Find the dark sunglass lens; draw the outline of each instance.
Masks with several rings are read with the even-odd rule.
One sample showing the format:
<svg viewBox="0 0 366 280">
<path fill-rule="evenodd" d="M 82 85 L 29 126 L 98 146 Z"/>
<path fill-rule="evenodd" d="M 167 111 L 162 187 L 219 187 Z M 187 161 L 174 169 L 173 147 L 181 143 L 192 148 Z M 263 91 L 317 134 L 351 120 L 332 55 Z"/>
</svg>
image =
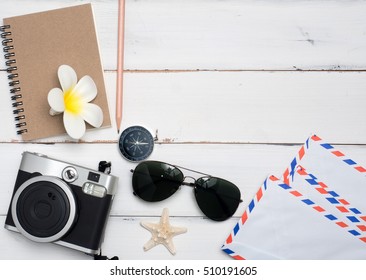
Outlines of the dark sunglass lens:
<svg viewBox="0 0 366 280">
<path fill-rule="evenodd" d="M 154 202 L 163 200 L 169 197 L 176 192 L 179 188 L 184 179 L 182 172 L 174 166 L 165 163 L 154 161 L 146 161 L 139 164 L 135 169 L 133 173 L 132 184 L 134 193 L 145 201 Z"/>
<path fill-rule="evenodd" d="M 204 177 L 197 180 L 196 184 L 195 193 L 196 199 L 199 206 L 203 213 L 209 218 L 216 221 L 223 221 L 227 219 L 233 215 L 237 209 L 241 199 L 240 189 L 236 186 L 230 182 L 223 179 L 212 177 Z"/>
</svg>

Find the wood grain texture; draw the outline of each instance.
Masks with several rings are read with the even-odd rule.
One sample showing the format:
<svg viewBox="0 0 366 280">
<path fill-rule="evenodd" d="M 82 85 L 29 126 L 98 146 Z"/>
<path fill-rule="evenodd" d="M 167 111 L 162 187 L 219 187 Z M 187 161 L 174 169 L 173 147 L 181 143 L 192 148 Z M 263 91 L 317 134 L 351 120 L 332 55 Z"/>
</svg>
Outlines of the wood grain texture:
<svg viewBox="0 0 366 280">
<path fill-rule="evenodd" d="M 366 131 L 363 126 L 366 115 L 366 72 L 251 72 L 211 72 L 125 73 L 124 84 L 124 101 L 122 129 L 133 124 L 145 125 L 163 143 L 211 142 L 236 143 L 301 143 L 312 133 L 317 133 L 333 143 L 354 144 L 366 144 Z M 110 112 L 113 123 L 111 128 L 88 132 L 82 140 L 87 142 L 118 141 L 114 120 L 115 112 L 115 73 L 106 72 L 105 76 Z M 13 118 L 9 92 L 5 72 L 0 72 L 0 90 L 4 93 L 0 97 L 1 107 L 0 116 L 8 121 Z M 3 123 L 4 128 L 0 132 L 0 141 L 5 142 L 21 141 L 11 120 Z M 58 137 L 36 141 L 38 142 L 58 142 L 69 141 L 69 137 Z"/>
<path fill-rule="evenodd" d="M 103 253 L 109 256 L 117 255 L 123 259 L 226 259 L 220 248 L 229 233 L 267 175 L 274 174 L 280 176 L 299 149 L 298 145 L 285 145 L 213 144 L 181 144 L 171 145 L 165 144 L 157 145 L 152 156 L 155 160 L 160 160 L 191 168 L 224 178 L 238 185 L 241 191 L 243 200 L 234 217 L 224 222 L 216 223 L 204 217 L 197 206 L 191 189 L 183 187 L 173 197 L 158 203 L 147 203 L 133 196 L 132 191 L 130 170 L 135 164 L 127 162 L 121 158 L 116 150 L 115 144 L 59 144 L 49 145 L 21 144 L 1 144 L 0 153 L 7 164 L 2 164 L 0 175 L 4 188 L 0 188 L 0 220 L 4 220 L 7 212 L 20 160 L 21 151 L 26 150 L 46 154 L 55 158 L 66 159 L 89 168 L 95 168 L 99 160 L 107 159 L 112 161 L 112 173 L 120 178 L 118 189 L 111 211 L 111 218 L 106 230 L 105 242 L 103 246 Z M 77 259 L 90 258 L 72 250 L 51 244 L 38 244 L 28 240 L 18 234 L 4 230 L 0 230 L 0 247 L 5 249 L 0 252 L 0 259 Z M 144 252 L 142 247 L 150 238 L 149 232 L 140 226 L 140 220 L 157 222 L 164 207 L 169 207 L 172 225 L 188 227 L 188 232 L 176 238 L 174 242 L 177 248 L 177 254 L 173 258 L 163 246 L 157 247 L 148 252 Z M 366 166 L 366 146 L 347 145 L 338 147 L 346 154 L 362 165 Z M 184 171 L 186 175 L 198 177 L 198 175 Z"/>
<path fill-rule="evenodd" d="M 244 70 L 299 70 L 344 70 L 365 69 L 366 59 L 364 55 L 366 43 L 364 12 L 366 8 L 366 1 L 326 1 L 322 0 L 314 1 L 301 0 L 297 1 L 284 1 L 198 0 L 144 0 L 132 1 L 126 0 L 125 69 L 163 70 L 167 69 L 184 70 L 209 69 Z M 86 2 L 93 2 L 103 61 L 105 69 L 116 70 L 117 24 L 117 1 L 112 0 L 94 1 L 49 1 L 45 0 L 34 2 L 23 0 L 6 0 L 0 2 L 0 18 Z"/>
<path fill-rule="evenodd" d="M 156 204 L 143 202 L 132 195 L 130 169 L 136 165 L 121 158 L 118 150 L 116 128 L 114 121 L 115 109 L 117 38 L 117 0 L 96 0 L 92 1 L 64 0 L 50 1 L 0 0 L 0 18 L 91 2 L 94 8 L 96 24 L 102 56 L 112 127 L 87 133 L 80 142 L 63 136 L 25 143 L 17 136 L 14 126 L 5 62 L 0 58 L 0 173 L 0 224 L 4 224 L 22 152 L 27 151 L 37 152 L 94 169 L 100 160 L 112 160 L 112 173 L 120 178 L 118 192 L 114 201 L 103 247 L 103 253 L 109 256 L 117 255 L 122 259 L 231 259 L 219 250 L 228 234 L 266 176 L 271 174 L 280 175 L 295 155 L 299 147 L 311 133 L 316 133 L 335 145 L 361 165 L 366 166 L 366 131 L 364 127 L 366 99 L 366 1 L 324 0 L 273 1 L 209 0 L 126 0 L 124 102 L 122 129 L 135 124 L 144 125 L 158 138 L 151 158 L 202 171 L 231 181 L 238 185 L 242 193 L 243 201 L 234 217 L 223 223 L 215 223 L 205 218 L 197 207 L 191 189 L 183 187 L 170 199 Z M 84 254 L 52 244 L 40 244 L 29 241 L 20 235 L 3 229 L 0 233 L 0 259 L 91 259 Z M 173 225 L 188 227 L 188 232 L 173 239 L 178 253 L 173 257 L 162 245 L 144 253 L 143 246 L 150 238 L 150 233 L 140 226 L 141 220 L 158 221 L 164 206 L 169 208 Z"/>
</svg>

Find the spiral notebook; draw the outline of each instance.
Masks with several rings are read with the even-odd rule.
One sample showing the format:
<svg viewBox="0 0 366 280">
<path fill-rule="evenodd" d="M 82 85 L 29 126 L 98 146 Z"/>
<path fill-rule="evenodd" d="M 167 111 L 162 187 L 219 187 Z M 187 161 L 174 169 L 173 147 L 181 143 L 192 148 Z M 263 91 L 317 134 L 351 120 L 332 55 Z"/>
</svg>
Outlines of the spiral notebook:
<svg viewBox="0 0 366 280">
<path fill-rule="evenodd" d="M 70 7 L 18 16 L 3 19 L 4 24 L 0 30 L 8 74 L 11 97 L 13 103 L 17 133 L 22 135 L 23 140 L 30 140 L 66 134 L 63 124 L 62 115 L 54 116 L 49 115 L 49 105 L 47 99 L 48 92 L 53 88 L 60 86 L 57 74 L 57 70 L 60 65 L 66 64 L 74 68 L 79 79 L 85 75 L 91 76 L 97 86 L 98 96 L 91 102 L 98 105 L 103 110 L 104 118 L 102 127 L 110 126 L 111 124 L 98 43 L 92 7 L 90 3 Z"/>
</svg>

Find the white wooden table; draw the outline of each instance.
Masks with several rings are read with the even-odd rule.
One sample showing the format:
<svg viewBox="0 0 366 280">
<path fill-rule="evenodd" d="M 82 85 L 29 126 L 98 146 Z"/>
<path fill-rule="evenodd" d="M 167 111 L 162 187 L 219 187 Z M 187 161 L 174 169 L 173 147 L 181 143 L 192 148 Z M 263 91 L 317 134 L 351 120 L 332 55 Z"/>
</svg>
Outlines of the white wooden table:
<svg viewBox="0 0 366 280">
<path fill-rule="evenodd" d="M 158 139 L 150 159 L 160 160 L 208 173 L 227 179 L 240 187 L 244 201 L 232 219 L 219 223 L 206 219 L 196 205 L 192 189 L 184 187 L 170 199 L 157 203 L 143 202 L 132 195 L 130 169 L 136 165 L 121 158 L 117 146 L 118 136 L 115 123 L 109 128 L 87 133 L 82 141 L 74 142 L 65 136 L 25 143 L 16 135 L 4 59 L 0 64 L 0 225 L 4 223 L 21 157 L 23 151 L 37 152 L 95 169 L 100 160 L 112 160 L 112 173 L 120 177 L 119 188 L 112 208 L 102 252 L 109 256 L 117 255 L 122 259 L 231 259 L 219 249 L 257 189 L 269 174 L 281 175 L 300 146 L 312 132 L 331 142 L 362 165 L 366 165 L 366 1 L 351 1 L 299 0 L 295 1 L 215 0 L 126 0 L 124 100 L 122 128 L 137 124 L 148 128 Z M 115 116 L 116 56 L 117 50 L 117 0 L 98 0 L 93 2 L 105 76 L 111 119 Z M 0 228 L 0 259 L 91 259 L 82 253 L 52 244 L 41 244 L 30 241 L 18 234 Z M 161 245 L 144 253 L 143 246 L 150 238 L 150 233 L 139 225 L 142 220 L 157 222 L 164 207 L 169 208 L 172 225 L 187 227 L 188 232 L 173 239 L 178 253 L 174 257 Z M 0 2 L 0 18 L 88 2 L 72 0 L 48 1 L 4 0 Z"/>
</svg>

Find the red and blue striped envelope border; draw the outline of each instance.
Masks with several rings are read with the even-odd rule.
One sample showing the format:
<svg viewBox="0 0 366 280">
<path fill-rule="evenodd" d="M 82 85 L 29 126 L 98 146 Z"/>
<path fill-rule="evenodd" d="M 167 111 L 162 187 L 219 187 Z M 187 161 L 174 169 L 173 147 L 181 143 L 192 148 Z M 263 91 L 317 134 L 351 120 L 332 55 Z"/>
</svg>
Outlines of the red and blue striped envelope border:
<svg viewBox="0 0 366 280">
<path fill-rule="evenodd" d="M 347 229 L 349 225 L 340 219 L 336 215 L 327 212 L 324 208 L 318 205 L 310 199 L 309 199 L 300 192 L 290 186 L 290 178 L 294 176 L 296 171 L 299 175 L 309 176 L 307 183 L 317 185 L 319 193 L 323 194 L 327 193 L 334 196 L 328 198 L 335 203 L 336 199 L 340 205 L 338 209 L 340 212 L 345 211 L 350 211 L 349 222 L 354 223 L 364 221 L 366 221 L 366 217 L 356 208 L 348 207 L 349 205 L 348 201 L 340 197 L 337 197 L 337 194 L 327 189 L 328 186 L 322 182 L 318 182 L 312 174 L 309 175 L 299 164 L 300 161 L 304 156 L 309 148 L 311 142 L 318 144 L 325 149 L 344 162 L 344 163 L 357 171 L 366 175 L 366 169 L 358 164 L 332 145 L 325 142 L 317 135 L 312 135 L 301 147 L 295 158 L 292 161 L 290 165 L 285 171 L 283 175 L 283 181 L 273 175 L 268 177 L 263 184 L 258 190 L 239 220 L 227 238 L 222 248 L 222 250 L 236 260 L 244 260 L 245 257 L 230 249 L 230 245 L 237 234 L 244 225 L 259 202 L 267 189 L 267 181 L 270 180 L 274 182 L 281 188 L 300 200 L 300 201 L 314 210 L 322 214 L 328 221 L 333 222 L 338 226 L 348 231 L 351 235 L 356 237 L 362 242 L 366 243 L 366 238 L 363 233 L 366 232 L 366 226 L 359 224 L 358 227 L 359 231 Z"/>
<path fill-rule="evenodd" d="M 352 206 L 350 202 L 339 193 L 331 189 L 331 187 L 323 181 L 319 180 L 315 175 L 307 172 L 303 166 L 299 165 L 297 169 L 296 173 L 301 176 L 310 188 L 314 188 L 318 194 L 323 197 L 325 202 L 333 206 L 336 211 L 340 214 L 341 218 L 339 218 L 339 215 L 333 215 L 329 216 L 335 221 L 337 225 L 345 229 L 351 234 L 366 243 L 366 224 L 365 226 L 366 219 L 366 215 L 360 211 L 357 207 Z M 324 209 L 318 209 L 318 212 L 324 212 Z M 345 219 L 341 219 L 345 215 Z"/>
<path fill-rule="evenodd" d="M 366 175 L 366 169 L 358 164 L 332 145 L 325 142 L 317 135 L 313 135 L 308 138 L 304 145 L 303 144 L 296 156 L 292 161 L 289 167 L 285 171 L 283 175 L 283 180 L 286 184 L 290 184 L 290 178 L 294 176 L 297 167 L 301 160 L 305 155 L 309 148 L 312 143 L 319 145 L 344 162 L 344 163 L 357 171 Z"/>
</svg>

